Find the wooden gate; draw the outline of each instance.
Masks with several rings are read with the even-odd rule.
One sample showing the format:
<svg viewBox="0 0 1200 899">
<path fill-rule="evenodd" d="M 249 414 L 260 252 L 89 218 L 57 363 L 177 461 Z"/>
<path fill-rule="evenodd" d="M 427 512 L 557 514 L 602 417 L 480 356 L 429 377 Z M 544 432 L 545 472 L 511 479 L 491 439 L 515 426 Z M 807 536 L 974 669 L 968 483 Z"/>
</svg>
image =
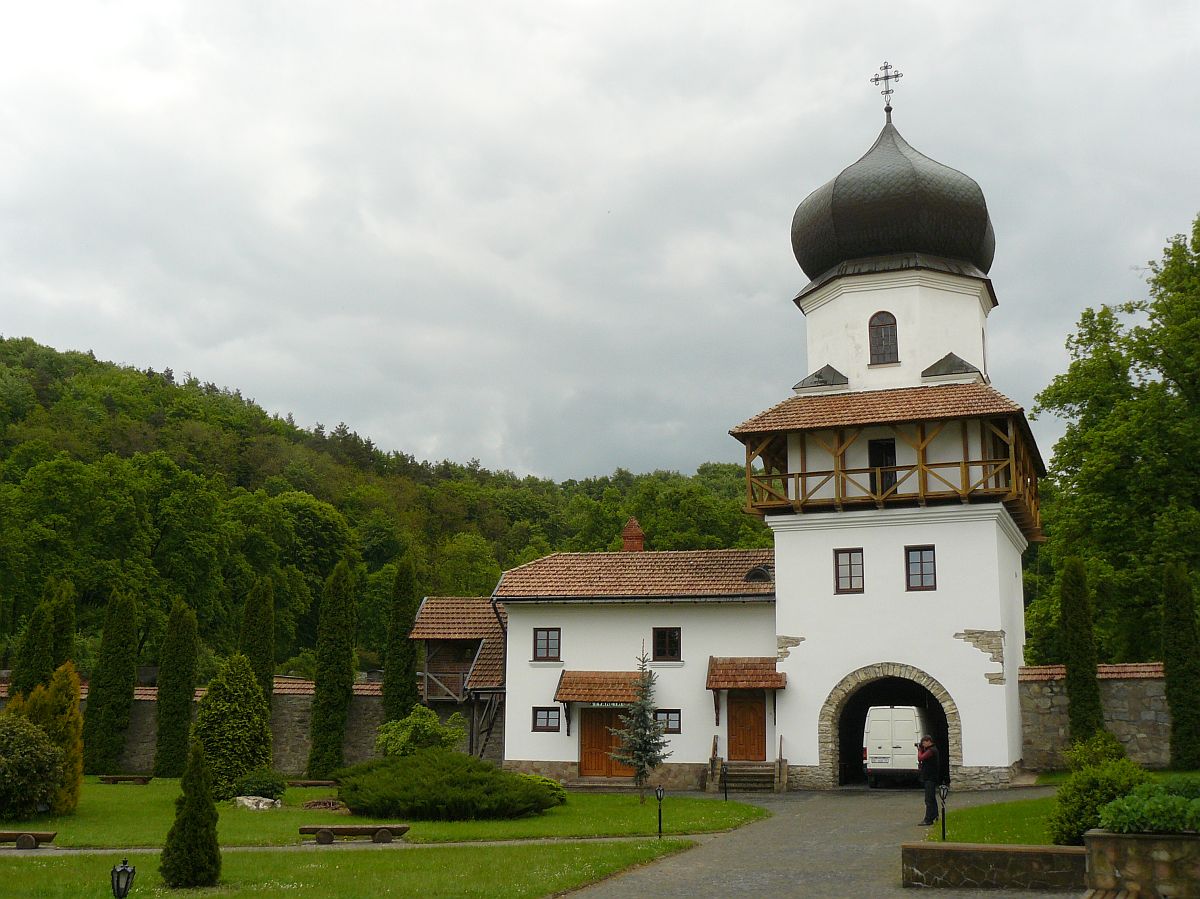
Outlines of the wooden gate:
<svg viewBox="0 0 1200 899">
<path fill-rule="evenodd" d="M 727 706 L 728 734 L 728 756 L 731 761 L 766 761 L 765 691 L 733 691 L 728 693 Z"/>
<path fill-rule="evenodd" d="M 621 727 L 618 710 L 605 708 L 586 708 L 581 710 L 580 733 L 580 755 L 579 770 L 580 776 L 633 777 L 633 769 L 612 759 L 609 754 L 618 748 L 620 739 L 608 729 Z"/>
</svg>

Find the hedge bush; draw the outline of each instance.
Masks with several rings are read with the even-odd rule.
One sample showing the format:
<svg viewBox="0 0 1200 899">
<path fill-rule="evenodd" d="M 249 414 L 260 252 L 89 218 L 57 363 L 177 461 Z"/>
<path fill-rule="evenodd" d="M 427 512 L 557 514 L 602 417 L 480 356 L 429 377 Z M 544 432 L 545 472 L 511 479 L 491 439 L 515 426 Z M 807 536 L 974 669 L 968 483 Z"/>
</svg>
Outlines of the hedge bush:
<svg viewBox="0 0 1200 899">
<path fill-rule="evenodd" d="M 49 807 L 59 783 L 62 754 L 42 729 L 20 715 L 6 713 L 0 715 L 0 820 L 20 819 L 27 818 Z"/>
<path fill-rule="evenodd" d="M 568 794 L 563 784 L 556 780 L 542 775 L 534 774 L 523 774 L 519 775 L 539 784 L 548 790 L 555 801 L 554 805 L 561 805 L 567 802 Z"/>
<path fill-rule="evenodd" d="M 1099 825 L 1100 809 L 1110 802 L 1130 794 L 1139 786 L 1149 781 L 1149 775 L 1130 760 L 1124 758 L 1106 761 L 1096 766 L 1083 768 L 1071 774 L 1058 790 L 1055 808 L 1049 820 L 1049 829 L 1054 843 L 1062 845 L 1082 845 L 1084 832 Z"/>
<path fill-rule="evenodd" d="M 1146 791 L 1139 790 L 1132 794 L 1112 801 L 1100 809 L 1099 826 L 1106 830 L 1118 833 L 1177 833 L 1200 830 L 1200 799 L 1190 799 L 1185 796 L 1171 794 L 1156 785 L 1154 789 Z"/>
<path fill-rule="evenodd" d="M 426 706 L 415 705 L 406 717 L 386 722 L 378 728 L 375 744 L 376 751 L 386 756 L 401 756 L 410 755 L 422 749 L 436 748 L 455 749 L 466 740 L 467 732 L 467 721 L 461 713 L 455 711 L 443 725 L 436 712 Z"/>
<path fill-rule="evenodd" d="M 287 786 L 285 777 L 281 774 L 268 768 L 263 768 L 248 773 L 238 780 L 234 787 L 235 795 L 242 796 L 253 796 L 276 800 L 283 797 Z"/>
<path fill-rule="evenodd" d="M 340 772 L 339 797 L 354 814 L 427 820 L 474 820 L 518 818 L 538 814 L 555 805 L 557 801 L 548 787 L 529 778 L 505 771 L 475 757 L 443 749 L 426 749 L 407 756 L 395 756 L 374 760 Z"/>
<path fill-rule="evenodd" d="M 6 713 L 22 716 L 41 729 L 60 752 L 60 766 L 49 804 L 52 814 L 61 815 L 74 813 L 78 805 L 83 779 L 83 751 L 82 734 L 83 720 L 80 708 L 80 682 L 72 662 L 66 661 L 53 673 L 48 686 L 39 684 L 27 698 L 17 693 L 6 707 Z"/>
<path fill-rule="evenodd" d="M 1100 730 L 1087 740 L 1075 742 L 1063 753 L 1068 770 L 1075 771 L 1097 766 L 1106 762 L 1127 758 L 1126 750 L 1116 737 L 1106 730 Z"/>
</svg>

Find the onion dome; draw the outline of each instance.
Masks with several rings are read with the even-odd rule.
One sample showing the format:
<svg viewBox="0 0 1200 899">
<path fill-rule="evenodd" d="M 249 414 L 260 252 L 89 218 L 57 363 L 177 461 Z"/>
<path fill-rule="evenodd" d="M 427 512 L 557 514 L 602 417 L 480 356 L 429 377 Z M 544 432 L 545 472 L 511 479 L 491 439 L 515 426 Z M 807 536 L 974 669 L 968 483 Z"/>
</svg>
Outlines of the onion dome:
<svg viewBox="0 0 1200 899">
<path fill-rule="evenodd" d="M 790 236 L 796 258 L 806 275 L 813 280 L 848 261 L 872 257 L 918 254 L 969 263 L 985 276 L 993 261 L 996 241 L 982 190 L 971 177 L 933 160 L 913 149 L 893 126 L 889 109 L 885 126 L 867 153 L 829 182 L 811 193 L 796 209 Z"/>
</svg>

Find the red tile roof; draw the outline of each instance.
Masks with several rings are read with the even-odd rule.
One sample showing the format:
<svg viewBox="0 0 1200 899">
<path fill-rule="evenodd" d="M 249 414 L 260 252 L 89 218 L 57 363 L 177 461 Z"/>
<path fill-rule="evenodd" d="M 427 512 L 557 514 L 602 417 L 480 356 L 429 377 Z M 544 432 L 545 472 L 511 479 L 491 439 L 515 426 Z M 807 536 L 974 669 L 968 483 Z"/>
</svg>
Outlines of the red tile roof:
<svg viewBox="0 0 1200 899">
<path fill-rule="evenodd" d="M 1160 679 L 1164 677 L 1163 662 L 1145 662 L 1141 663 L 1103 664 L 1097 665 L 1097 676 L 1099 680 L 1116 679 Z M 1019 682 L 1039 681 L 1060 680 L 1065 678 L 1065 665 L 1044 665 L 1042 666 L 1022 666 L 1019 670 Z"/>
<path fill-rule="evenodd" d="M 706 683 L 706 689 L 782 689 L 786 687 L 786 673 L 776 671 L 776 657 L 710 657 Z"/>
<path fill-rule="evenodd" d="M 423 600 L 410 635 L 412 639 L 435 640 L 478 640 L 482 642 L 465 684 L 467 689 L 495 689 L 504 685 L 506 611 L 501 603 L 496 603 L 494 611 L 490 597 L 428 597 Z"/>
<path fill-rule="evenodd" d="M 635 687 L 640 674 L 635 671 L 616 672 L 608 671 L 569 671 L 563 670 L 553 699 L 557 702 L 603 702 L 626 703 L 632 702 L 635 697 Z"/>
<path fill-rule="evenodd" d="M 729 431 L 734 437 L 783 431 L 802 431 L 866 425 L 1021 414 L 1024 409 L 988 385 L 967 383 L 792 397 L 756 415 Z"/>
<path fill-rule="evenodd" d="M 495 592 L 496 596 L 507 601 L 547 599 L 604 599 L 679 598 L 691 599 L 752 598 L 770 599 L 774 597 L 773 549 L 578 553 L 555 553 L 505 572 Z M 759 575 L 748 581 L 751 571 Z"/>
<path fill-rule="evenodd" d="M 274 695 L 314 695 L 316 685 L 310 680 L 276 675 L 273 690 Z M 365 681 L 355 683 L 352 688 L 353 695 L 366 696 L 382 696 L 382 683 Z M 134 686 L 134 699 L 140 701 L 157 701 L 157 687 L 147 686 Z M 9 683 L 0 681 L 0 699 L 7 699 L 9 694 Z M 87 700 L 89 690 L 87 682 L 80 682 L 80 700 Z M 207 692 L 205 686 L 195 689 L 194 700 L 199 701 Z"/>
</svg>

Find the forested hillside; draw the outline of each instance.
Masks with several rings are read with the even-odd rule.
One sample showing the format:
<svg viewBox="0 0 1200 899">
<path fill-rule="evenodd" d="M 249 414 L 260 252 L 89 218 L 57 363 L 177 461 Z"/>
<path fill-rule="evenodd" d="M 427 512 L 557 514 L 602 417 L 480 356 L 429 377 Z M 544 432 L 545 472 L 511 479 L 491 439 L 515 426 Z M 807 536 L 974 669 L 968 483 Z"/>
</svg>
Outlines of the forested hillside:
<svg viewBox="0 0 1200 899">
<path fill-rule="evenodd" d="M 364 664 L 373 664 L 385 640 L 385 609 L 398 558 L 408 552 L 417 564 L 424 594 L 487 594 L 503 569 L 553 551 L 619 548 L 619 530 L 630 514 L 640 518 L 650 549 L 770 546 L 769 531 L 741 510 L 744 470 L 735 464 L 705 464 L 691 477 L 668 471 L 638 476 L 619 469 L 611 475 L 561 483 L 447 461 L 430 463 L 400 452 L 385 453 L 344 425 L 306 430 L 287 418 L 270 415 L 239 392 L 164 371 L 142 371 L 97 360 L 91 353 L 59 352 L 28 339 L 0 337 L 0 667 L 5 667 L 10 646 L 51 575 L 72 581 L 78 592 L 78 621 L 83 638 L 77 658 L 85 672 L 107 601 L 116 588 L 136 596 L 140 619 L 128 635 L 143 664 L 154 664 L 172 599 L 182 596 L 196 611 L 209 660 L 233 650 L 244 598 L 257 575 L 275 581 L 277 661 L 289 660 L 314 644 L 316 603 L 322 584 L 340 558 L 349 554 L 359 565 L 358 640 Z"/>
</svg>

